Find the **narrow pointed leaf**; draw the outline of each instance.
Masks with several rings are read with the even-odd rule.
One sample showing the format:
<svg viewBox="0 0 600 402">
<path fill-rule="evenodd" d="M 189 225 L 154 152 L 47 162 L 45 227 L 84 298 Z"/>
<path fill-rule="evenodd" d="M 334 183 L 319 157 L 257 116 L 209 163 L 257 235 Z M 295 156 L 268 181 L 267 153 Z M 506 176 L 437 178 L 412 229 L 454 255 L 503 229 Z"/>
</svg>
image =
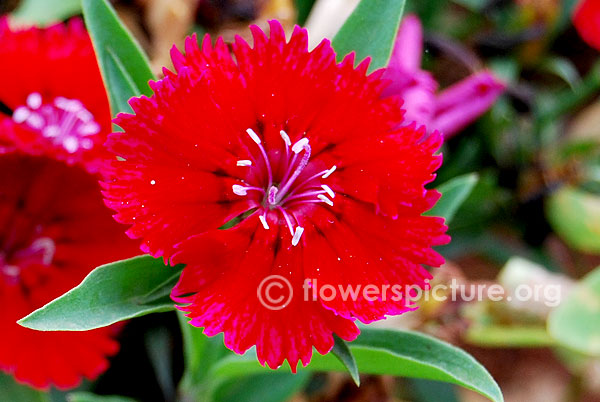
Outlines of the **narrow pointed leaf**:
<svg viewBox="0 0 600 402">
<path fill-rule="evenodd" d="M 169 295 L 181 272 L 181 267 L 169 267 L 164 265 L 162 259 L 156 259 L 149 256 L 141 256 L 130 259 L 116 262 L 98 267 L 87 276 L 78 286 L 19 321 L 20 326 L 42 331 L 83 331 L 107 326 L 121 321 L 156 312 L 168 311 L 174 308 L 174 302 L 170 300 Z"/>
<path fill-rule="evenodd" d="M 82 0 L 82 7 L 86 24 L 91 36 L 102 73 L 108 91 L 112 109 L 114 114 L 121 112 L 127 112 L 131 110 L 126 102 L 133 96 L 138 96 L 142 94 L 150 95 L 151 91 L 147 81 L 155 79 L 154 78 L 148 59 L 137 42 L 127 30 L 119 19 L 114 9 L 107 0 Z"/>
<path fill-rule="evenodd" d="M 361 61 L 367 57 L 371 57 L 370 71 L 384 67 L 388 64 L 394 45 L 405 5 L 405 0 L 362 0 L 334 38 L 332 43 L 340 60 L 351 52 L 356 51 L 357 60 Z"/>
<path fill-rule="evenodd" d="M 503 398 L 500 388 L 484 367 L 463 350 L 431 337 L 416 332 L 385 329 L 363 328 L 359 337 L 349 345 L 356 361 L 360 373 L 387 375 L 434 380 L 455 384 L 475 391 L 495 402 L 502 402 Z M 244 355 L 227 357 L 214 367 L 213 375 L 225 377 L 230 376 L 242 376 L 267 370 L 258 363 L 254 352 L 249 352 Z M 307 368 L 298 370 L 323 371 L 347 371 L 344 366 L 333 354 L 323 355 L 315 355 Z M 280 370 L 290 371 L 288 367 Z"/>
<path fill-rule="evenodd" d="M 347 343 L 336 335 L 334 335 L 335 343 L 331 353 L 339 359 L 339 360 L 346 368 L 357 386 L 360 386 L 360 378 L 358 368 L 355 359 L 350 350 Z"/>
</svg>

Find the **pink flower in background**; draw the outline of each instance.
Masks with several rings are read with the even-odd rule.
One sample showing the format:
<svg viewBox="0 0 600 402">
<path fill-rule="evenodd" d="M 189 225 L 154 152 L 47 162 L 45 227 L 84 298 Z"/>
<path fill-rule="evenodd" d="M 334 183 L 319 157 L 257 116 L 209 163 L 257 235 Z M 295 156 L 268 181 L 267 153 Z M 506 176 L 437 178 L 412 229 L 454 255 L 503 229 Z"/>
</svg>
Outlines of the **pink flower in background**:
<svg viewBox="0 0 600 402">
<path fill-rule="evenodd" d="M 419 19 L 413 15 L 408 15 L 404 20 L 400 28 L 393 53 L 385 77 L 393 82 L 385 91 L 386 96 L 397 96 L 404 100 L 404 106 L 406 110 L 405 119 L 408 123 L 416 122 L 420 125 L 425 125 L 429 132 L 437 130 L 444 134 L 445 139 L 451 137 L 474 121 L 489 109 L 505 89 L 505 84 L 500 81 L 490 72 L 485 70 L 474 74 L 460 82 L 436 94 L 438 85 L 431 73 L 421 70 L 421 66 L 423 50 L 423 30 Z"/>
</svg>

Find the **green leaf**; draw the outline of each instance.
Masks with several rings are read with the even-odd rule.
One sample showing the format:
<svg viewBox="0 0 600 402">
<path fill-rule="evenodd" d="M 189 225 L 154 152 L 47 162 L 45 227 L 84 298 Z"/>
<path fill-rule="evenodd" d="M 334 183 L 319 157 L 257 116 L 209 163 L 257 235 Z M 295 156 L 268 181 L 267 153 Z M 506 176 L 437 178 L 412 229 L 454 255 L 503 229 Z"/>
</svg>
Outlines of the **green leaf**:
<svg viewBox="0 0 600 402">
<path fill-rule="evenodd" d="M 480 178 L 476 173 L 470 173 L 452 179 L 438 187 L 438 191 L 443 195 L 435 206 L 425 214 L 429 216 L 440 216 L 445 218 L 447 224 L 449 224 L 452 220 L 459 208 L 471 193 Z"/>
<path fill-rule="evenodd" d="M 572 247 L 580 251 L 591 253 L 600 254 L 600 196 L 595 195 L 581 190 L 570 187 L 565 187 L 554 193 L 547 201 L 546 206 L 546 214 L 549 221 L 555 232 Z"/>
<path fill-rule="evenodd" d="M 120 396 L 102 396 L 91 393 L 85 392 L 76 392 L 70 393 L 67 397 L 67 402 L 135 402 L 135 400 L 128 398 Z"/>
<path fill-rule="evenodd" d="M 387 66 L 393 49 L 405 5 L 405 0 L 362 0 L 355 10 L 344 24 L 333 40 L 332 44 L 340 60 L 352 51 L 356 52 L 357 60 L 362 60 L 370 56 L 372 60 L 370 66 L 371 71 Z"/>
<path fill-rule="evenodd" d="M 50 402 L 50 398 L 49 394 L 33 389 L 25 385 L 18 384 L 11 376 L 1 373 L 0 374 L 0 401 L 16 401 L 39 402 Z"/>
<path fill-rule="evenodd" d="M 131 110 L 127 102 L 131 97 L 143 94 L 150 96 L 152 92 L 147 82 L 154 79 L 148 60 L 137 42 L 122 24 L 113 8 L 107 0 L 82 0 L 82 8 L 87 27 L 91 36 L 102 73 L 109 95 L 113 114 L 120 112 L 127 112 Z"/>
<path fill-rule="evenodd" d="M 171 290 L 178 278 L 182 268 L 165 266 L 161 259 L 155 259 L 149 256 L 140 256 L 130 259 L 116 262 L 101 266 L 92 271 L 78 286 L 19 321 L 22 326 L 32 329 L 44 331 L 83 331 L 107 326 L 125 320 L 156 312 L 172 310 L 174 305 L 169 296 Z"/>
<path fill-rule="evenodd" d="M 339 359 L 339 360 L 346 368 L 357 386 L 360 386 L 360 378 L 358 368 L 354 357 L 347 344 L 344 340 L 340 338 L 335 334 L 334 337 L 335 342 L 331 353 Z"/>
<path fill-rule="evenodd" d="M 298 15 L 297 20 L 298 24 L 302 26 L 305 24 L 314 5 L 317 0 L 295 0 Z"/>
<path fill-rule="evenodd" d="M 477 392 L 495 402 L 502 402 L 503 398 L 500 388 L 483 366 L 463 350 L 431 337 L 415 332 L 386 329 L 362 328 L 360 337 L 349 345 L 356 360 L 360 373 L 371 374 L 390 375 L 435 380 L 459 385 Z M 213 368 L 213 375 L 235 377 L 270 370 L 259 365 L 253 352 L 240 356 L 231 356 L 224 359 Z M 298 370 L 323 371 L 346 371 L 345 367 L 335 356 L 329 355 L 314 355 L 312 361 L 306 369 Z"/>
<path fill-rule="evenodd" d="M 548 321 L 548 330 L 555 339 L 563 345 L 587 355 L 600 356 L 600 266 L 582 279 L 561 305 L 551 312 Z"/>
<path fill-rule="evenodd" d="M 475 325 L 470 327 L 466 334 L 466 341 L 471 344 L 479 346 L 488 347 L 517 348 L 538 348 L 555 346 L 556 342 L 548 333 L 545 327 L 532 325 L 524 326 L 479 325 Z"/>
<path fill-rule="evenodd" d="M 198 328 L 193 326 L 188 323 L 188 319 L 183 312 L 178 312 L 178 317 L 183 338 L 185 369 L 183 377 L 179 386 L 181 394 L 188 396 L 204 392 L 210 387 L 208 383 L 211 379 L 207 375 L 214 364 L 220 359 L 229 353 L 224 344 L 222 335 L 218 335 L 210 338 L 203 334 L 202 328 Z"/>
<path fill-rule="evenodd" d="M 54 22 L 59 22 L 80 13 L 81 11 L 81 0 L 23 0 L 18 9 L 11 15 L 19 21 L 44 26 Z"/>
<path fill-rule="evenodd" d="M 242 378 L 231 378 L 226 380 L 217 388 L 212 396 L 214 402 L 284 402 L 289 400 L 294 395 L 304 387 L 310 378 L 310 374 L 306 372 L 295 374 L 275 372 L 276 373 L 265 373 L 252 375 Z"/>
</svg>

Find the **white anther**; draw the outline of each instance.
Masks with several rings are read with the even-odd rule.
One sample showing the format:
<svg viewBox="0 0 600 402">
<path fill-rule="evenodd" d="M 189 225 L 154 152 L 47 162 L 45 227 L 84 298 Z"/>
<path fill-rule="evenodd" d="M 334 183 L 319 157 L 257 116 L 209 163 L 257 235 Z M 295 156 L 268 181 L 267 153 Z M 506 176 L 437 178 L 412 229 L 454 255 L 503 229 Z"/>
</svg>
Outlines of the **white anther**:
<svg viewBox="0 0 600 402">
<path fill-rule="evenodd" d="M 238 185 L 233 185 L 232 187 L 234 194 L 238 195 L 239 196 L 246 196 L 247 194 L 247 190 L 244 186 Z"/>
<path fill-rule="evenodd" d="M 334 206 L 333 202 L 325 196 L 321 194 L 316 197 L 320 199 L 320 200 L 324 202 L 330 206 Z"/>
<path fill-rule="evenodd" d="M 250 160 L 241 160 L 237 161 L 237 166 L 241 167 L 245 167 L 252 166 L 252 161 Z"/>
<path fill-rule="evenodd" d="M 323 179 L 324 177 L 324 179 L 329 177 L 337 168 L 335 165 L 327 171 L 326 172 L 322 177 Z"/>
<path fill-rule="evenodd" d="M 294 233 L 292 240 L 292 244 L 293 246 L 297 246 L 304 231 L 304 228 L 300 226 L 297 226 Z"/>
<path fill-rule="evenodd" d="M 267 221 L 265 216 L 264 215 L 260 215 L 259 218 L 260 222 L 261 222 L 264 229 L 269 230 L 270 228 Z"/>
<path fill-rule="evenodd" d="M 100 126 L 95 122 L 88 122 L 84 124 L 83 124 L 79 130 L 78 130 L 81 135 L 91 135 L 98 134 L 100 131 Z"/>
<path fill-rule="evenodd" d="M 16 109 L 13 114 L 12 118 L 14 122 L 19 124 L 25 122 L 30 117 L 31 113 L 29 109 L 27 107 L 21 106 Z"/>
<path fill-rule="evenodd" d="M 69 106 L 70 102 L 70 100 L 66 98 L 62 97 L 56 97 L 54 101 L 54 105 L 59 108 L 63 110 L 67 110 Z"/>
<path fill-rule="evenodd" d="M 42 104 L 42 98 L 40 94 L 36 92 L 31 94 L 27 97 L 27 105 L 32 109 L 38 109 Z"/>
<path fill-rule="evenodd" d="M 63 146 L 67 152 L 71 153 L 75 153 L 78 150 L 79 146 L 78 139 L 75 137 L 71 136 L 66 138 L 63 142 Z"/>
<path fill-rule="evenodd" d="M 291 146 L 291 142 L 290 138 L 287 133 L 283 130 L 282 131 L 281 129 L 280 134 L 285 143 L 287 147 L 289 147 Z"/>
<path fill-rule="evenodd" d="M 58 126 L 54 125 L 50 125 L 50 126 L 45 127 L 42 131 L 43 136 L 51 138 L 56 137 L 60 134 L 60 129 Z"/>
<path fill-rule="evenodd" d="M 321 187 L 332 199 L 335 198 L 335 193 L 333 191 L 329 186 L 324 184 L 325 185 L 321 185 Z"/>
<path fill-rule="evenodd" d="M 309 143 L 309 142 L 308 138 L 304 137 L 294 144 L 292 148 L 292 151 L 297 154 L 301 152 Z"/>
<path fill-rule="evenodd" d="M 88 110 L 84 109 L 83 109 L 78 112 L 77 113 L 77 117 L 82 121 L 87 123 L 93 120 L 93 116 Z"/>
<path fill-rule="evenodd" d="M 250 128 L 246 130 L 247 133 L 253 141 L 257 144 L 261 144 L 261 139 L 253 129 Z"/>
<path fill-rule="evenodd" d="M 32 127 L 36 129 L 40 130 L 44 127 L 45 121 L 43 117 L 36 113 L 31 113 L 27 120 L 27 123 Z"/>
</svg>

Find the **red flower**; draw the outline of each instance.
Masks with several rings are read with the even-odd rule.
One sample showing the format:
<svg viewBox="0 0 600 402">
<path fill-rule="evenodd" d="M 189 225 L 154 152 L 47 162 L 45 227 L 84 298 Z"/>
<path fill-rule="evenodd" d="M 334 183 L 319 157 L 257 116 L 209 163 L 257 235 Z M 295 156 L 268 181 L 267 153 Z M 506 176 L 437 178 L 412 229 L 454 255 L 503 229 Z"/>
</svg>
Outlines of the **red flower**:
<svg viewBox="0 0 600 402">
<path fill-rule="evenodd" d="M 287 359 L 294 370 L 299 360 L 307 365 L 314 347 L 323 354 L 333 346 L 332 333 L 350 341 L 359 334 L 354 319 L 369 322 L 413 308 L 407 300 L 369 300 L 361 296 L 347 301 L 341 296 L 312 298 L 317 285 L 425 285 L 430 275 L 420 264 L 439 266 L 444 260 L 430 247 L 448 242 L 442 219 L 420 216 L 438 200 L 440 194 L 423 187 L 434 179 L 442 157 L 434 155 L 442 140 L 437 132 L 423 140 L 425 128 L 402 127 L 403 113 L 397 100 L 380 97 L 386 81 L 381 80 L 382 71 L 367 76 L 368 61 L 355 68 L 353 55 L 338 64 L 328 40 L 308 53 L 306 31 L 297 27 L 288 43 L 280 23 L 272 22 L 270 40 L 258 27 L 251 27 L 255 43 L 253 49 L 239 37 L 233 45 L 234 59 L 221 38 L 213 48 L 208 36 L 200 50 L 194 36 L 185 42 L 186 55 L 172 51 L 176 73 L 165 71 L 166 78 L 153 84 L 154 96 L 131 99 L 135 115 L 119 115 L 116 121 L 126 132 L 111 134 L 107 145 L 124 160 L 109 162 L 110 180 L 104 183 L 107 205 L 116 210 L 117 221 L 133 225 L 127 233 L 133 238 L 142 238 L 145 252 L 187 265 L 172 295 L 194 324 L 210 335 L 224 331 L 226 345 L 240 354 L 255 344 L 259 360 L 274 368 Z M 270 309 L 257 294 L 270 279 L 278 279 L 280 284 L 267 284 L 271 303 L 284 300 L 283 304 Z M 232 228 L 220 230 L 228 221 Z"/>
<path fill-rule="evenodd" d="M 117 352 L 118 344 L 114 339 L 115 327 L 87 332 L 58 333 L 33 331 L 19 326 L 16 321 L 77 285 L 96 266 L 134 255 L 135 247 L 110 216 L 110 212 L 103 204 L 97 177 L 87 172 L 92 162 L 105 152 L 99 144 L 105 139 L 102 133 L 82 132 L 87 124 L 96 123 L 106 131 L 110 124 L 106 99 L 100 92 L 101 83 L 90 42 L 79 21 L 73 22 L 67 27 L 55 26 L 46 30 L 10 31 L 3 20 L 0 29 L 0 51 L 3 61 L 0 65 L 0 102 L 14 110 L 13 115 L 1 114 L 0 135 L 0 288 L 0 330 L 2 337 L 0 344 L 0 369 L 14 375 L 18 381 L 40 388 L 46 388 L 52 385 L 62 388 L 75 387 L 83 378 L 94 379 L 108 367 L 107 357 Z M 73 136 L 82 148 L 70 153 Z M 43 135 L 58 123 L 59 131 L 53 136 Z M 84 104 L 100 114 L 88 117 Z M 23 122 L 17 113 L 28 114 Z"/>
<path fill-rule="evenodd" d="M 600 2 L 597 0 L 582 0 L 576 8 L 573 18 L 574 24 L 582 38 L 591 46 L 599 50 L 600 50 Z"/>
<path fill-rule="evenodd" d="M 59 24 L 45 29 L 10 30 L 7 18 L 0 18 L 0 107 L 0 129 L 5 140 L 0 142 L 0 152 L 7 151 L 9 147 L 21 149 L 31 154 L 52 156 L 70 164 L 84 162 L 90 171 L 98 170 L 97 162 L 105 156 L 102 145 L 111 129 L 111 117 L 109 104 L 91 42 L 81 20 L 73 18 L 68 25 Z"/>
</svg>

